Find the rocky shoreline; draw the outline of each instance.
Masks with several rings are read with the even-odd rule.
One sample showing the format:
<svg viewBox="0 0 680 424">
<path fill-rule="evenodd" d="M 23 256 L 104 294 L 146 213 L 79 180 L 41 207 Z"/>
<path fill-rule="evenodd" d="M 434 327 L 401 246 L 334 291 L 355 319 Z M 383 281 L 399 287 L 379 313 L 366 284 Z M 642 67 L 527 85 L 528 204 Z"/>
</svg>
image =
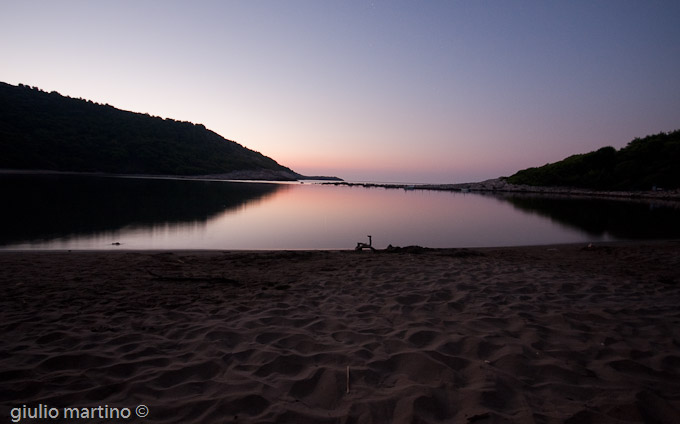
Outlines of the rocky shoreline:
<svg viewBox="0 0 680 424">
<path fill-rule="evenodd" d="M 322 184 L 342 185 L 344 186 L 376 187 L 390 189 L 451 191 L 460 192 L 499 193 L 511 193 L 542 194 L 607 198 L 614 198 L 630 200 L 641 199 L 649 199 L 671 201 L 676 202 L 680 201 L 680 190 L 618 191 L 602 191 L 565 187 L 554 187 L 519 185 L 508 183 L 506 179 L 501 177 L 480 182 L 452 184 L 393 184 L 371 183 L 333 182 L 327 182 Z"/>
</svg>

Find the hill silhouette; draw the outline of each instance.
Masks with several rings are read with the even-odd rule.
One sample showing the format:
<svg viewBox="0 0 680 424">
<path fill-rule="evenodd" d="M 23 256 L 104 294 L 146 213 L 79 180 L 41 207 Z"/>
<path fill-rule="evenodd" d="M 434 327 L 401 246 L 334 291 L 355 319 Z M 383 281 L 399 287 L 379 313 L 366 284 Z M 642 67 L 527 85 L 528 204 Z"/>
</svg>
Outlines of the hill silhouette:
<svg viewBox="0 0 680 424">
<path fill-rule="evenodd" d="M 0 169 L 43 170 L 74 172 L 99 172 L 121 174 L 176 175 L 184 176 L 219 175 L 226 178 L 284 180 L 319 178 L 324 177 L 305 177 L 267 157 L 219 135 L 201 125 L 121 110 L 107 104 L 103 105 L 91 101 L 63 96 L 55 91 L 48 93 L 36 88 L 23 85 L 15 86 L 0 82 Z"/>
<path fill-rule="evenodd" d="M 657 134 L 635 139 L 619 150 L 609 146 L 589 153 L 573 155 L 559 162 L 522 170 L 507 178 L 510 184 L 523 184 L 537 186 L 558 186 L 582 188 L 598 190 L 651 190 L 655 188 L 674 189 L 680 188 L 680 129 L 672 132 Z"/>
</svg>

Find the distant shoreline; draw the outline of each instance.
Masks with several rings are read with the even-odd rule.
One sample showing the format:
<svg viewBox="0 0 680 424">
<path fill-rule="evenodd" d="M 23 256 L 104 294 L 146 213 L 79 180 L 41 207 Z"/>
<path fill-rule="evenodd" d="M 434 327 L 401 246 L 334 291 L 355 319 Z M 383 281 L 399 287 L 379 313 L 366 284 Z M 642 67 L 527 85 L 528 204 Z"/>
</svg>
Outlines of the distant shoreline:
<svg viewBox="0 0 680 424">
<path fill-rule="evenodd" d="M 101 172 L 66 171 L 46 170 L 0 169 L 0 175 L 71 175 L 90 176 L 111 177 L 134 178 L 167 179 L 206 180 L 233 181 L 254 181 L 277 182 L 312 181 L 325 181 L 342 182 L 342 178 L 329 176 L 306 176 L 298 174 L 292 174 L 282 171 L 260 170 L 254 170 L 234 171 L 222 174 L 190 175 L 154 174 L 124 174 Z"/>
<path fill-rule="evenodd" d="M 680 190 L 632 191 L 602 191 L 564 187 L 555 187 L 520 185 L 510 184 L 503 177 L 480 182 L 449 184 L 440 184 L 364 183 L 340 182 L 326 182 L 321 184 L 339 186 L 394 189 L 442 191 L 488 193 L 548 194 L 553 195 L 601 198 L 613 198 L 627 200 L 647 199 L 680 202 Z"/>
<path fill-rule="evenodd" d="M 617 199 L 624 200 L 652 200 L 667 201 L 675 203 L 680 201 L 680 190 L 616 191 L 601 191 L 577 188 L 518 185 L 508 183 L 504 177 L 477 182 L 448 184 L 430 184 L 347 182 L 338 177 L 318 176 L 308 176 L 298 175 L 298 179 L 287 174 L 283 175 L 276 171 L 238 171 L 222 174 L 194 175 L 129 174 L 119 174 L 115 173 L 41 170 L 0 169 L 0 175 L 74 175 L 131 178 L 168 179 L 199 180 L 235 181 L 285 182 L 306 181 L 319 181 L 321 185 L 373 188 L 413 190 L 446 191 L 466 193 L 470 192 L 483 194 L 494 193 L 551 195 Z"/>
</svg>

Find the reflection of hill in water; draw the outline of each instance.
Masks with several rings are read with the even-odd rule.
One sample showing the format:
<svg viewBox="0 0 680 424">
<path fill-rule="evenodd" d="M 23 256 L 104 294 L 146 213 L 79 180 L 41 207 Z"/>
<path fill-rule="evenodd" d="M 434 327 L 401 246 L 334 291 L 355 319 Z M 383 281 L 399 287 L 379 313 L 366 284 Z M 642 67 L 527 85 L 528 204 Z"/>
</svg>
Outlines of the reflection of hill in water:
<svg viewBox="0 0 680 424">
<path fill-rule="evenodd" d="M 258 183 L 236 183 L 187 180 L 118 178 L 64 175 L 1 175 L 0 180 L 0 191 L 3 205 L 0 215 L 0 245 L 70 236 L 103 233 L 131 226 L 152 228 L 159 225 L 174 224 L 202 224 L 211 217 L 226 211 L 240 208 L 274 193 L 285 185 Z"/>
<path fill-rule="evenodd" d="M 589 234 L 599 236 L 607 234 L 624 239 L 652 239 L 675 238 L 680 237 L 680 209 L 673 207 L 644 202 L 586 198 L 580 198 L 539 195 L 508 194 L 497 197 L 508 202 L 522 211 L 540 214 L 566 226 L 579 229 Z"/>
</svg>

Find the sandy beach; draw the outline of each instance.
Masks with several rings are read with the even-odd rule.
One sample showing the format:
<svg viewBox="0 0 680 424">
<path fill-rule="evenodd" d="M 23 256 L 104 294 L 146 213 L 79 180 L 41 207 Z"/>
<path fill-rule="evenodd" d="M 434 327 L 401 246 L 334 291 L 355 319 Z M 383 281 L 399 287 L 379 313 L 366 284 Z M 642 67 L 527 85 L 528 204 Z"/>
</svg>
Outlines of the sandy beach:
<svg viewBox="0 0 680 424">
<path fill-rule="evenodd" d="M 395 252 L 313 251 L 241 252 L 0 252 L 1 307 L 0 392 L 2 422 L 308 423 L 680 423 L 680 242 L 662 242 L 471 249 L 403 249 Z M 53 414 L 48 418 L 29 418 L 36 413 Z"/>
</svg>

